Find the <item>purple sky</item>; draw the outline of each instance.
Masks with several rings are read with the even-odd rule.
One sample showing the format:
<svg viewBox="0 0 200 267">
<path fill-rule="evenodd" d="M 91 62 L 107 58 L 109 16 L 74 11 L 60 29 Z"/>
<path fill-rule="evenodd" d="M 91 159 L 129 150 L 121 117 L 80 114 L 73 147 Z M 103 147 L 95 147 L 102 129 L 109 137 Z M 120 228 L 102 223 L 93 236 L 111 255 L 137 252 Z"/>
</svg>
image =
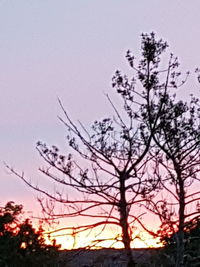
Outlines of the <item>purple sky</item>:
<svg viewBox="0 0 200 267">
<path fill-rule="evenodd" d="M 10 199 L 24 204 L 26 210 L 35 206 L 34 193 L 15 177 L 8 175 L 3 165 L 3 161 L 37 179 L 37 167 L 43 164 L 35 150 L 35 144 L 39 139 L 50 144 L 64 145 L 65 133 L 63 126 L 57 121 L 57 116 L 60 112 L 57 100 L 58 95 L 74 119 L 80 119 L 87 125 L 96 119 L 109 115 L 110 110 L 104 96 L 105 92 L 111 92 L 111 77 L 116 69 L 129 70 L 124 56 L 127 49 L 138 52 L 140 47 L 140 33 L 145 32 L 155 31 L 158 36 L 168 41 L 170 48 L 180 59 L 184 70 L 191 70 L 200 65 L 200 18 L 199 14 L 200 6 L 200 0 L 175 0 L 171 1 L 147 0 L 134 1 L 106 0 L 97 1 L 91 0 L 9 0 L 0 0 L 0 7 L 0 128 L 0 204 L 4 203 Z"/>
</svg>

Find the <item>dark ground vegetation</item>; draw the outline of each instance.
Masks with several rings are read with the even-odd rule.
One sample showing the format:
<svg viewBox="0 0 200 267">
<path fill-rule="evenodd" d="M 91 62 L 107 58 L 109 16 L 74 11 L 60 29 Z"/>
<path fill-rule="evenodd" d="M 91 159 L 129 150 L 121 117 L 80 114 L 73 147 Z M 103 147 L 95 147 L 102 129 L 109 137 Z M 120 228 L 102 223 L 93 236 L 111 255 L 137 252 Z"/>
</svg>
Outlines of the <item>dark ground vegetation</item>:
<svg viewBox="0 0 200 267">
<path fill-rule="evenodd" d="M 57 266 L 58 252 L 59 245 L 58 247 L 54 241 L 49 245 L 46 244 L 43 234 L 44 230 L 40 227 L 36 230 L 29 219 L 22 220 L 23 214 L 22 205 L 15 205 L 14 202 L 8 202 L 5 206 L 0 208 L 0 267 L 52 267 Z"/>
</svg>

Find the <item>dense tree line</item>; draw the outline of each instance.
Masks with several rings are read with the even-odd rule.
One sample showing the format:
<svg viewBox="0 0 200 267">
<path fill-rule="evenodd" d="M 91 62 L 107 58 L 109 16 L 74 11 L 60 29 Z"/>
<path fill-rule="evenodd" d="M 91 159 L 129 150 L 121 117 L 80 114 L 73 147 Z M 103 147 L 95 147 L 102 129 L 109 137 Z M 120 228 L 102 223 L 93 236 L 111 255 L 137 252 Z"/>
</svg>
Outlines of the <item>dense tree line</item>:
<svg viewBox="0 0 200 267">
<path fill-rule="evenodd" d="M 59 246 L 58 247 L 54 241 L 52 244 L 46 244 L 46 242 L 43 235 L 44 231 L 40 226 L 38 230 L 34 228 L 30 220 L 28 219 L 22 220 L 21 218 L 23 210 L 22 209 L 22 205 L 17 205 L 12 202 L 8 202 L 5 206 L 0 208 L 0 267 L 25 267 L 29 266 L 48 267 L 57 267 L 58 250 Z"/>
</svg>

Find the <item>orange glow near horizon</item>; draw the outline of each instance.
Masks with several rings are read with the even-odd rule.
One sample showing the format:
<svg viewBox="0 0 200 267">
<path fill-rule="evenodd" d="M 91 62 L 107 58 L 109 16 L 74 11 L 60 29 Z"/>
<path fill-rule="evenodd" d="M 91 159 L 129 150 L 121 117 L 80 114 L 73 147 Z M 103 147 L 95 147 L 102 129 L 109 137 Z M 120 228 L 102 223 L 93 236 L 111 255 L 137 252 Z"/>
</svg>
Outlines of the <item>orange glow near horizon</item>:
<svg viewBox="0 0 200 267">
<path fill-rule="evenodd" d="M 97 240 L 101 239 L 102 241 L 93 246 L 91 246 L 91 249 L 101 248 L 109 248 L 111 247 L 117 249 L 122 249 L 123 245 L 121 241 L 114 241 L 113 239 L 113 235 L 112 231 L 106 230 L 104 232 L 99 235 L 95 237 L 95 234 L 91 235 L 85 234 L 87 233 L 76 235 L 78 236 L 74 237 L 71 235 L 66 235 L 65 231 L 61 232 L 58 236 L 52 234 L 51 238 L 56 239 L 56 243 L 61 245 L 61 250 L 64 249 L 73 249 L 89 247 L 91 244 L 95 244 L 95 240 Z M 131 247 L 134 248 L 152 248 L 161 247 L 162 245 L 159 241 L 159 239 L 154 238 L 147 233 L 141 231 L 137 231 L 137 235 L 132 242 Z"/>
</svg>

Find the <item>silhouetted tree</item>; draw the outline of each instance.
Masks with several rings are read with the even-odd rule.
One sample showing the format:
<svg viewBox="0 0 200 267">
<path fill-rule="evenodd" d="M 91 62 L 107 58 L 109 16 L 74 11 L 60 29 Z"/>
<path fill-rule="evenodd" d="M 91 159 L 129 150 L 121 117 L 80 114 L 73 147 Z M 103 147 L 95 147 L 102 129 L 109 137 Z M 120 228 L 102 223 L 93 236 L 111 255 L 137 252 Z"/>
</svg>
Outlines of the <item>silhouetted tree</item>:
<svg viewBox="0 0 200 267">
<path fill-rule="evenodd" d="M 41 227 L 37 230 L 33 227 L 31 222 L 27 219 L 21 222 L 22 209 L 22 205 L 15 205 L 14 202 L 8 202 L 5 206 L 0 208 L 0 267 L 10 266 L 8 267 L 14 266 L 19 267 L 24 266 L 53 266 L 57 266 L 56 261 L 58 254 L 58 247 L 55 243 L 52 245 L 47 245 L 43 236 L 43 230 Z"/>
<path fill-rule="evenodd" d="M 160 188 L 165 191 L 163 199 L 157 197 L 148 201 L 147 208 L 159 216 L 162 224 L 158 234 L 172 236 L 176 238 L 175 245 L 176 250 L 175 267 L 184 266 L 184 259 L 186 256 L 184 247 L 185 239 L 184 235 L 186 227 L 188 229 L 188 222 L 200 216 L 200 211 L 199 207 L 200 195 L 199 185 L 200 177 L 199 175 L 200 171 L 200 106 L 199 99 L 191 95 L 191 100 L 189 103 L 177 99 L 176 95 L 167 94 L 165 100 L 163 111 L 160 117 L 159 124 L 153 136 L 154 141 L 157 147 L 152 150 L 155 165 L 154 166 L 153 177 L 159 181 Z M 177 81 L 172 85 L 178 87 Z M 175 78 L 177 76 L 172 73 Z"/>
<path fill-rule="evenodd" d="M 121 234 L 116 237 L 116 241 L 121 241 L 124 245 L 129 261 L 128 266 L 135 266 L 131 251 L 131 243 L 134 238 L 134 223 L 139 223 L 145 229 L 136 210 L 135 206 L 151 198 L 151 194 L 160 184 L 160 178 L 150 175 L 152 168 L 150 163 L 156 156 L 151 152 L 157 144 L 157 134 L 160 130 L 162 118 L 168 110 L 166 109 L 170 89 L 176 87 L 176 80 L 179 74 L 176 70 L 178 66 L 177 58 L 171 55 L 166 63 L 166 68 L 162 68 L 161 57 L 167 47 L 167 43 L 161 40 L 156 40 L 154 33 L 142 35 L 141 50 L 141 60 L 136 64 L 133 54 L 128 50 L 126 57 L 134 74 L 131 78 L 117 70 L 111 83 L 122 101 L 123 106 L 121 111 L 107 95 L 107 98 L 114 110 L 114 118 L 106 118 L 95 122 L 89 130 L 80 123 L 74 123 L 59 100 L 64 116 L 59 118 L 66 127 L 69 153 L 63 156 L 56 146 L 49 147 L 44 143 L 38 142 L 37 149 L 48 166 L 39 170 L 61 187 L 53 193 L 34 185 L 23 175 L 10 168 L 13 172 L 32 188 L 46 195 L 50 202 L 45 203 L 40 199 L 43 211 L 51 218 L 58 219 L 65 217 L 91 217 L 91 224 L 75 226 L 65 228 L 72 230 L 71 234 L 98 228 L 102 232 L 109 224 L 120 228 Z M 67 210 L 57 213 L 53 208 L 52 201 L 64 204 Z M 67 192 L 65 193 L 62 188 L 66 188 Z"/>
</svg>

